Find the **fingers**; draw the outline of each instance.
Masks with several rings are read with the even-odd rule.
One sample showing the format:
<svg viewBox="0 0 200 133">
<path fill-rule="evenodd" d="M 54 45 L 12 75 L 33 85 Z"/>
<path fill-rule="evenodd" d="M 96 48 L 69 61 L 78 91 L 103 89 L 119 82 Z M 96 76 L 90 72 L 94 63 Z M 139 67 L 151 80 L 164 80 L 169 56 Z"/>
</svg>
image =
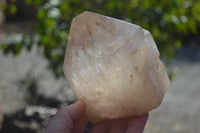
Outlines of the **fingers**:
<svg viewBox="0 0 200 133">
<path fill-rule="evenodd" d="M 148 118 L 148 114 L 145 114 L 145 115 L 134 117 L 136 116 L 123 119 L 113 120 L 108 121 L 95 125 L 92 129 L 90 133 L 142 133 L 144 129 L 146 122 Z"/>
<path fill-rule="evenodd" d="M 83 132 L 88 121 L 86 114 L 85 116 L 84 114 L 77 124 L 75 124 L 73 128 L 72 133 L 83 133 Z"/>
<path fill-rule="evenodd" d="M 79 132 L 77 131 L 76 133 L 82 132 L 87 122 L 87 118 L 85 116 L 84 118 L 85 106 L 83 102 L 84 101 L 79 100 L 73 104 L 69 106 L 63 107 L 60 109 L 59 110 L 53 118 L 49 123 L 46 129 L 45 133 L 57 133 L 55 132 L 64 133 L 69 132 L 69 133 L 76 128 L 78 129 L 79 128 Z M 80 129 L 78 126 L 81 126 Z"/>
<path fill-rule="evenodd" d="M 103 122 L 96 125 L 91 128 L 93 129 L 91 129 L 90 133 L 108 133 L 110 127 L 112 123 L 109 121 L 105 122 Z"/>
<path fill-rule="evenodd" d="M 111 120 L 104 122 L 103 122 L 94 126 L 91 131 L 90 133 L 125 133 L 125 132 L 128 127 L 128 123 L 129 123 L 131 119 L 130 118 L 127 118 L 123 119 Z"/>
<path fill-rule="evenodd" d="M 129 124 L 127 129 L 126 133 L 143 133 L 144 128 L 147 120 L 148 118 L 148 114 L 144 114 L 146 115 L 139 116 L 132 118 L 132 119 Z"/>
<path fill-rule="evenodd" d="M 83 102 L 83 101 L 80 100 L 75 103 L 71 105 L 66 107 L 62 107 L 57 113 L 54 117 L 49 123 L 47 129 L 46 127 L 45 133 L 57 133 L 55 132 L 64 133 L 82 133 L 87 123 L 87 118 L 84 114 L 85 110 L 85 106 Z M 125 118 L 125 119 L 112 120 L 95 125 L 92 129 L 90 133 L 142 133 L 144 129 L 144 127 L 148 118 L 148 114 L 145 115 L 136 117 Z"/>
<path fill-rule="evenodd" d="M 125 132 L 128 127 L 128 123 L 129 123 L 131 119 L 129 118 L 124 118 L 126 119 L 122 119 L 114 120 L 109 132 L 110 133 L 125 133 Z"/>
<path fill-rule="evenodd" d="M 81 118 L 84 114 L 85 108 L 84 102 L 81 100 L 76 101 L 74 104 L 73 104 L 69 106 L 65 107 L 62 108 L 58 114 L 59 116 L 60 114 L 62 118 L 63 117 L 69 115 L 70 119 L 71 119 L 73 124 L 77 123 Z"/>
</svg>

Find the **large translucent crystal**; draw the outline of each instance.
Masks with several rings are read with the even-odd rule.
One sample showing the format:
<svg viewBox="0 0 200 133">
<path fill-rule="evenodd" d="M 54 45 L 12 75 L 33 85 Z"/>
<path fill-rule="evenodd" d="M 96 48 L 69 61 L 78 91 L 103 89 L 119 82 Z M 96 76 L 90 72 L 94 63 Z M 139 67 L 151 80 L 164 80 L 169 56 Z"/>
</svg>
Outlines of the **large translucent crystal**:
<svg viewBox="0 0 200 133">
<path fill-rule="evenodd" d="M 159 58 L 159 51 L 151 35 L 147 30 L 143 29 L 139 26 L 109 17 L 89 12 L 84 12 L 74 18 L 72 22 L 70 32 L 64 64 L 64 72 L 67 80 L 71 87 L 74 91 L 76 96 L 84 101 L 86 105 L 86 114 L 89 120 L 93 123 L 97 123 L 107 119 L 114 119 L 137 115 L 141 115 L 150 111 L 160 105 L 166 91 L 169 86 L 169 80 L 164 67 Z"/>
</svg>

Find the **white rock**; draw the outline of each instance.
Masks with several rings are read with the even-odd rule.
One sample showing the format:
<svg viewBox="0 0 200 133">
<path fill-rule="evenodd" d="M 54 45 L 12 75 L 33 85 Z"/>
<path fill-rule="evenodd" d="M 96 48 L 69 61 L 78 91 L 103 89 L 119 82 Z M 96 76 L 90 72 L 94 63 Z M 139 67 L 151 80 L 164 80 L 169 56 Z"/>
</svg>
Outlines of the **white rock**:
<svg viewBox="0 0 200 133">
<path fill-rule="evenodd" d="M 64 71 L 66 78 L 77 97 L 83 99 L 86 105 L 86 114 L 89 120 L 93 123 L 98 123 L 107 119 L 114 119 L 144 114 L 159 106 L 170 83 L 164 67 L 159 58 L 159 52 L 155 43 L 150 33 L 139 26 L 119 20 L 105 16 L 89 12 L 83 12 L 83 13 L 74 18 L 72 22 L 66 53 L 64 65 Z"/>
</svg>

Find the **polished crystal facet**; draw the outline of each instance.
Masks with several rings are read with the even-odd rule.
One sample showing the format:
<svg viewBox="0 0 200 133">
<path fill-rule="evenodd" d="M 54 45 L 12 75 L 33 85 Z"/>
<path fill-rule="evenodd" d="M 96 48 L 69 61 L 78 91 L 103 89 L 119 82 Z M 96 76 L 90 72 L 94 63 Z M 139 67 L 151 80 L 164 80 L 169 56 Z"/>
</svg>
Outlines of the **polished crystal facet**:
<svg viewBox="0 0 200 133">
<path fill-rule="evenodd" d="M 98 14 L 89 12 L 84 12 L 74 18 L 72 22 L 66 53 L 64 64 L 64 72 L 67 80 L 71 87 L 74 91 L 76 96 L 84 101 L 86 105 L 86 114 L 89 120 L 93 123 L 98 123 L 104 120 L 110 119 L 114 119 L 144 114 L 159 106 L 170 83 L 164 67 L 159 58 L 159 51 L 150 33 L 146 30 L 137 25 L 126 22 Z"/>
</svg>

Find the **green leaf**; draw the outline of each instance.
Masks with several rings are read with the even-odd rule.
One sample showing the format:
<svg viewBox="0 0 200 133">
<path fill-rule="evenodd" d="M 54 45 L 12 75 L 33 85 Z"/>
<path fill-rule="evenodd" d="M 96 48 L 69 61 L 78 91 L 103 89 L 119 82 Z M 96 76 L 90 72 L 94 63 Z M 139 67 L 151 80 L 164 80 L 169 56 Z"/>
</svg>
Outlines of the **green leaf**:
<svg viewBox="0 0 200 133">
<path fill-rule="evenodd" d="M 16 5 L 12 3 L 12 4 L 9 5 L 9 11 L 11 15 L 14 15 L 17 11 Z"/>
<path fill-rule="evenodd" d="M 39 10 L 37 14 L 38 21 L 39 19 L 41 22 L 42 18 L 43 20 L 46 14 L 45 10 Z"/>
<path fill-rule="evenodd" d="M 26 4 L 29 5 L 33 4 L 32 3 L 32 0 L 26 0 Z"/>
<path fill-rule="evenodd" d="M 174 45 L 175 45 L 176 48 L 181 48 L 182 46 L 182 42 L 179 40 L 177 40 Z"/>
</svg>

